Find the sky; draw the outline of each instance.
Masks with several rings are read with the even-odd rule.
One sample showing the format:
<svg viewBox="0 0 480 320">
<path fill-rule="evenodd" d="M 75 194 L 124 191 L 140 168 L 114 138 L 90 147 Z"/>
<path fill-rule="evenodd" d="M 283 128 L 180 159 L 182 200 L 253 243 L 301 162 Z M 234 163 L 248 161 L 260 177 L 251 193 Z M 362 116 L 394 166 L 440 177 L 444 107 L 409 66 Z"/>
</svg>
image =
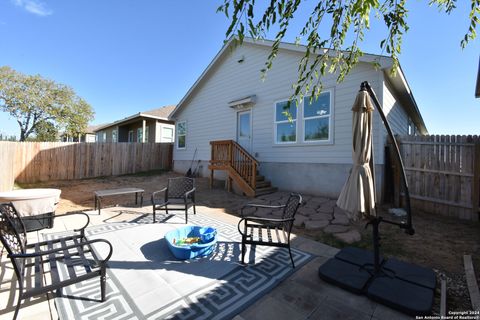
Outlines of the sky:
<svg viewBox="0 0 480 320">
<path fill-rule="evenodd" d="M 216 13 L 216 9 L 224 0 L 189 0 L 75 0 L 70 1 L 56 0 L 0 0 L 0 66 L 7 65 L 22 73 L 36 74 L 70 86 L 93 107 L 95 114 L 94 124 L 108 123 L 142 111 L 178 103 L 222 47 L 229 21 L 222 13 Z M 459 0 L 455 11 L 450 16 L 440 12 L 437 8 L 428 6 L 428 0 L 409 0 L 407 5 L 409 32 L 404 36 L 400 63 L 430 134 L 480 134 L 480 99 L 475 99 L 474 93 L 480 53 L 480 39 L 475 40 L 463 51 L 459 44 L 468 27 L 469 1 Z M 360 47 L 366 53 L 383 54 L 378 43 L 385 37 L 385 28 L 373 18 L 371 28 Z M 0 133 L 19 136 L 18 124 L 4 112 L 0 112 Z M 307 20 L 309 9 L 299 11 L 284 40 L 294 42 L 303 21 Z M 306 1 L 307 7 L 316 1 Z"/>
</svg>

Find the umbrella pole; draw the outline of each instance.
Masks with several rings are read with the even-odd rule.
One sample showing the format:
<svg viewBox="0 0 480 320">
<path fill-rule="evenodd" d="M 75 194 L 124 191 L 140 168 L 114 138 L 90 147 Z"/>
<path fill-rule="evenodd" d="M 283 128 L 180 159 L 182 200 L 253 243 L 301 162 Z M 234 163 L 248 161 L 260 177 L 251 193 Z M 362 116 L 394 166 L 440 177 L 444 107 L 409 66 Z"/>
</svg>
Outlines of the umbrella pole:
<svg viewBox="0 0 480 320">
<path fill-rule="evenodd" d="M 379 274 L 380 270 L 380 255 L 379 250 L 380 244 L 379 229 L 379 225 L 381 221 L 381 218 L 374 218 L 371 223 L 372 223 L 373 242 L 374 254 L 374 275 L 375 275 Z"/>
<path fill-rule="evenodd" d="M 378 100 L 375 93 L 368 82 L 364 80 L 361 84 L 360 90 L 367 91 L 375 106 L 380 115 L 385 127 L 394 147 L 394 153 L 399 164 L 401 174 L 404 188 L 405 196 L 405 201 L 407 213 L 407 223 L 397 223 L 392 221 L 384 220 L 383 221 L 391 224 L 398 225 L 400 228 L 405 229 L 406 234 L 412 235 L 415 233 L 412 222 L 411 209 L 410 201 L 409 190 L 403 163 L 400 153 L 399 148 L 392 131 L 388 121 Z M 380 223 L 381 221 L 377 222 Z"/>
</svg>

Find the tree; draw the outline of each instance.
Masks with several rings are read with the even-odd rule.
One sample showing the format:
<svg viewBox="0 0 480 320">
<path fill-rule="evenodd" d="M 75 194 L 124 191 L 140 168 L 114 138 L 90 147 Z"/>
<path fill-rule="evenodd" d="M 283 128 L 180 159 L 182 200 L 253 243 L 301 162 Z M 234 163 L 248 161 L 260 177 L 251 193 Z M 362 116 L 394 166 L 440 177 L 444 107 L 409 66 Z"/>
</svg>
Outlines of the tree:
<svg viewBox="0 0 480 320">
<path fill-rule="evenodd" d="M 408 30 L 406 0 L 317 0 L 316 5 L 305 23 L 296 41 L 297 45 L 305 37 L 306 52 L 298 67 L 298 77 L 297 82 L 294 86 L 294 93 L 290 100 L 294 98 L 300 98 L 305 94 L 311 92 L 312 97 L 320 94 L 322 87 L 321 76 L 327 73 L 334 73 L 338 75 L 337 81 L 341 82 L 355 65 L 362 54 L 359 44 L 364 40 L 365 33 L 370 27 L 370 17 L 376 17 L 382 19 L 387 29 L 386 37 L 380 43 L 380 48 L 393 58 L 393 73 L 398 68 L 398 56 L 401 52 L 402 36 Z M 264 39 L 268 31 L 277 28 L 276 36 L 262 73 L 262 77 L 272 67 L 272 63 L 278 52 L 279 46 L 295 14 L 308 1 L 304 0 L 270 0 L 264 12 L 254 0 L 224 0 L 223 4 L 218 7 L 217 12 L 223 12 L 230 20 L 230 24 L 226 33 L 226 39 L 235 36 L 237 41 L 241 44 L 246 34 L 255 39 Z M 469 28 L 460 44 L 463 48 L 476 37 L 476 30 L 480 14 L 480 0 L 471 0 L 470 23 Z M 448 14 L 454 10 L 457 0 L 429 0 L 429 5 L 435 5 L 441 10 Z M 259 19 L 257 12 L 263 11 Z"/>
<path fill-rule="evenodd" d="M 76 95 L 74 91 L 69 87 L 41 77 L 40 75 L 26 75 L 16 71 L 6 65 L 0 68 L 0 109 L 10 114 L 18 123 L 20 127 L 20 141 L 24 141 L 41 126 L 49 123 L 54 125 L 57 131 L 62 128 L 66 129 L 67 133 L 77 136 L 85 132 L 88 122 L 93 119 L 93 111 L 89 104 L 84 100 Z"/>
<path fill-rule="evenodd" d="M 43 142 L 53 142 L 57 140 L 58 131 L 53 122 L 41 120 L 42 121 L 39 121 L 35 128 L 34 132 L 35 136 L 32 140 L 34 141 Z"/>
</svg>

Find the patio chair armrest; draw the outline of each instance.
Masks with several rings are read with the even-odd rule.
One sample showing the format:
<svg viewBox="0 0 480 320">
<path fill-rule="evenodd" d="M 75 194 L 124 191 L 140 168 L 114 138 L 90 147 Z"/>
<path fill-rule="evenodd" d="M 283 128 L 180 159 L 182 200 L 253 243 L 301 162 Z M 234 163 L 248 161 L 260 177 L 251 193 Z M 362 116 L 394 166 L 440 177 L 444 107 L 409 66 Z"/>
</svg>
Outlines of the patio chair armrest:
<svg viewBox="0 0 480 320">
<path fill-rule="evenodd" d="M 244 216 L 243 213 L 244 209 L 249 208 L 261 208 L 276 209 L 280 209 L 285 207 L 285 205 L 269 205 L 259 204 L 249 203 L 245 205 L 241 208 L 241 214 L 242 218 Z"/>
<path fill-rule="evenodd" d="M 188 191 L 184 194 L 185 200 L 191 195 L 193 195 L 196 190 L 196 187 L 192 188 L 192 189 Z"/>
<path fill-rule="evenodd" d="M 63 247 L 53 249 L 44 251 L 39 251 L 31 253 L 15 254 L 8 254 L 8 258 L 22 258 L 22 259 L 38 257 L 47 255 L 68 250 L 77 248 L 96 243 L 102 242 L 108 244 L 109 248 L 109 252 L 106 258 L 99 262 L 104 263 L 110 259 L 113 252 L 113 248 L 110 242 L 104 239 L 96 239 L 94 240 L 89 240 L 85 241 L 75 244 Z"/>
<path fill-rule="evenodd" d="M 283 218 L 285 219 L 277 218 L 265 218 L 252 216 L 249 216 L 245 217 L 241 220 L 245 220 L 246 222 L 250 221 L 255 222 L 269 222 L 278 223 L 292 221 L 296 220 L 293 218 Z"/>
<path fill-rule="evenodd" d="M 76 229 L 73 229 L 74 232 L 80 232 L 80 233 L 83 237 L 85 228 L 89 225 L 90 221 L 90 218 L 86 213 L 82 212 L 70 212 L 60 215 L 55 215 L 54 218 L 62 218 L 68 216 L 77 215 L 81 215 L 85 216 L 87 220 L 84 226 L 80 228 Z"/>
<path fill-rule="evenodd" d="M 169 188 L 167 187 L 163 188 L 163 189 L 153 192 L 151 196 L 152 203 L 153 203 L 155 198 L 158 194 L 166 192 L 166 190 Z"/>
<path fill-rule="evenodd" d="M 251 216 L 247 217 L 243 217 L 239 222 L 238 221 L 237 228 L 239 232 L 242 236 L 246 234 L 241 230 L 241 225 L 243 221 L 245 225 L 250 221 L 253 222 L 261 222 L 276 223 L 280 223 L 290 221 L 294 221 L 294 218 L 279 219 L 273 218 L 263 218 Z"/>
</svg>

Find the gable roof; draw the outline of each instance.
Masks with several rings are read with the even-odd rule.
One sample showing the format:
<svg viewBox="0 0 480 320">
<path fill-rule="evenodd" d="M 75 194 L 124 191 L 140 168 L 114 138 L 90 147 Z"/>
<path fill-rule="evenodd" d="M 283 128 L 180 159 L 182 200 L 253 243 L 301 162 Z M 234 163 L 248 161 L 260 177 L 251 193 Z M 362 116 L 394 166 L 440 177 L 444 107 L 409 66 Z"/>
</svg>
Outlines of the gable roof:
<svg viewBox="0 0 480 320">
<path fill-rule="evenodd" d="M 172 121 L 169 119 L 171 112 L 175 109 L 175 105 L 169 105 L 171 106 L 166 106 L 159 108 L 141 112 L 135 114 L 113 122 L 96 127 L 94 131 L 96 132 L 109 127 L 118 125 L 122 123 L 129 122 L 138 118 L 148 118 L 157 120 Z"/>
<path fill-rule="evenodd" d="M 370 54 L 364 54 L 358 61 L 369 63 L 374 62 L 378 63 L 385 76 L 390 82 L 396 91 L 401 97 L 402 103 L 422 134 L 428 133 L 424 122 L 409 86 L 400 67 L 398 68 L 396 77 L 392 76 L 390 71 L 393 66 L 393 59 L 387 56 Z M 170 114 L 170 118 L 174 119 L 176 114 L 186 103 L 193 94 L 199 85 L 210 72 L 220 59 L 229 52 L 229 48 L 235 48 L 238 42 L 235 38 L 231 38 L 220 50 L 181 100 Z M 306 53 L 306 46 L 281 42 L 278 49 L 302 53 Z M 270 40 L 261 40 L 257 41 L 252 38 L 245 37 L 243 43 L 261 47 L 271 48 L 274 42 Z"/>
</svg>

